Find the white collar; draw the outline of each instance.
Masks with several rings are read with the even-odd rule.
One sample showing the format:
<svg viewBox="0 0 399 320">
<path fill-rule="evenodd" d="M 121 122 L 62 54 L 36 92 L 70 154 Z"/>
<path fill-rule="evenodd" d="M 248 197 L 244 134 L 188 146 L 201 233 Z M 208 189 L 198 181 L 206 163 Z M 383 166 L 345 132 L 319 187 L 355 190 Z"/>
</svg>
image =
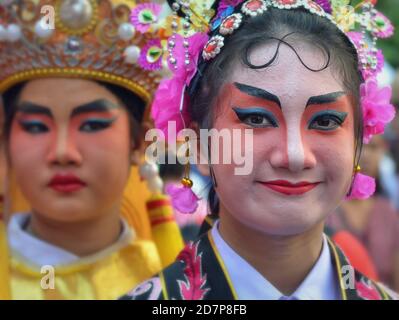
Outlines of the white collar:
<svg viewBox="0 0 399 320">
<path fill-rule="evenodd" d="M 62 265 L 65 266 L 69 264 L 80 262 L 88 263 L 96 261 L 125 246 L 135 237 L 134 232 L 129 226 L 126 221 L 122 219 L 122 232 L 117 242 L 97 253 L 82 258 L 61 248 L 37 238 L 24 230 L 24 226 L 29 218 L 30 214 L 14 214 L 11 218 L 8 227 L 8 240 L 11 250 L 13 256 L 21 258 L 31 265 L 40 267 L 46 265 L 58 266 Z"/>
<path fill-rule="evenodd" d="M 211 233 L 217 249 L 224 263 L 238 297 L 241 300 L 289 300 L 293 299 L 306 300 L 337 300 L 341 299 L 339 291 L 339 284 L 331 258 L 330 251 L 326 236 L 323 234 L 323 246 L 321 254 L 315 265 L 301 284 L 291 296 L 286 297 L 255 269 L 246 261 L 241 257 L 224 241 L 219 232 L 218 227 L 218 220 L 212 228 Z"/>
</svg>

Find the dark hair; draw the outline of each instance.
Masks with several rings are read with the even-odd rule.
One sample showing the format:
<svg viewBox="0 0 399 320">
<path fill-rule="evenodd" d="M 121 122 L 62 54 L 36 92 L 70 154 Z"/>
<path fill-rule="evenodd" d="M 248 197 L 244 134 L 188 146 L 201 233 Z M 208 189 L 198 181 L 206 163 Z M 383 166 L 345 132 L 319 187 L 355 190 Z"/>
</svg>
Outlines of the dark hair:
<svg viewBox="0 0 399 320">
<path fill-rule="evenodd" d="M 330 66 L 334 66 L 334 70 L 341 79 L 346 90 L 351 93 L 353 99 L 355 119 L 355 141 L 356 147 L 354 164 L 358 164 L 362 145 L 362 117 L 360 105 L 360 85 L 363 80 L 358 68 L 358 61 L 356 49 L 345 35 L 332 23 L 325 18 L 310 13 L 303 8 L 288 10 L 269 8 L 265 13 L 257 17 L 247 18 L 243 25 L 231 35 L 225 38 L 225 44 L 220 54 L 207 64 L 201 59 L 199 66 L 199 71 L 193 80 L 189 89 L 190 99 L 189 111 L 192 121 L 197 122 L 200 128 L 210 128 L 215 115 L 215 107 L 219 91 L 230 76 L 233 69 L 239 62 L 250 69 L 260 69 L 267 68 L 277 59 L 280 45 L 288 45 L 296 54 L 301 63 L 310 70 L 315 72 L 323 70 Z M 293 46 L 285 40 L 288 36 L 295 36 L 295 40 L 305 41 L 321 49 L 326 58 L 326 64 L 319 70 L 314 70 L 305 64 Z M 264 65 L 256 66 L 251 63 L 249 58 L 252 50 L 269 41 L 274 41 L 278 43 L 274 57 L 269 61 L 265 61 Z M 209 193 L 209 203 L 212 214 L 216 214 L 219 210 L 219 203 L 213 185 Z"/>
<path fill-rule="evenodd" d="M 145 102 L 135 94 L 127 89 L 116 85 L 99 81 L 95 82 L 103 86 L 114 95 L 118 98 L 119 102 L 126 108 L 129 114 L 130 132 L 132 141 L 136 147 L 140 146 L 141 141 L 140 137 L 142 129 L 141 128 L 141 123 L 143 119 L 145 107 Z M 3 101 L 5 113 L 4 130 L 5 141 L 8 142 L 12 123 L 16 112 L 16 104 L 17 104 L 21 93 L 27 82 L 22 82 L 12 87 L 3 94 Z"/>
<path fill-rule="evenodd" d="M 159 165 L 159 170 L 160 176 L 163 180 L 170 179 L 174 179 L 179 180 L 183 177 L 184 171 L 184 165 L 181 164 L 177 162 L 178 163 L 172 164 L 168 163 L 162 164 Z"/>
</svg>

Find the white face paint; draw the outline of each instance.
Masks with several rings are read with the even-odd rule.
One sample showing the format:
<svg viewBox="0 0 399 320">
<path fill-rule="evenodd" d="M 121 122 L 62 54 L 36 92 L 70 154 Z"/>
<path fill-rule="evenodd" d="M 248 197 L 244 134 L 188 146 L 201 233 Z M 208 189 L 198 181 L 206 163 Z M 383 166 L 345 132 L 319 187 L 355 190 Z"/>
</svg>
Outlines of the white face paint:
<svg viewBox="0 0 399 320">
<path fill-rule="evenodd" d="M 290 171 L 297 172 L 303 169 L 305 159 L 304 152 L 301 135 L 301 126 L 300 119 L 298 119 L 298 115 L 296 110 L 292 109 L 284 108 L 283 113 L 287 123 L 287 152 L 289 167 Z"/>
<path fill-rule="evenodd" d="M 287 235 L 301 233 L 316 225 L 337 207 L 349 189 L 353 170 L 354 150 L 354 115 L 353 108 L 341 82 L 332 72 L 330 68 L 317 72 L 310 71 L 300 62 L 293 50 L 282 44 L 277 60 L 266 69 L 254 70 L 238 64 L 229 81 L 221 91 L 221 101 L 214 124 L 215 129 L 244 129 L 253 128 L 254 141 L 253 148 L 254 170 L 247 176 L 234 176 L 234 165 L 214 165 L 213 168 L 218 184 L 216 191 L 221 202 L 221 215 L 226 214 L 232 215 L 241 223 L 272 235 Z M 299 47 L 294 43 L 303 62 L 313 69 L 320 69 L 326 63 L 324 55 L 313 47 Z M 253 51 L 251 62 L 256 65 L 264 64 L 275 52 L 275 46 L 266 45 Z"/>
</svg>

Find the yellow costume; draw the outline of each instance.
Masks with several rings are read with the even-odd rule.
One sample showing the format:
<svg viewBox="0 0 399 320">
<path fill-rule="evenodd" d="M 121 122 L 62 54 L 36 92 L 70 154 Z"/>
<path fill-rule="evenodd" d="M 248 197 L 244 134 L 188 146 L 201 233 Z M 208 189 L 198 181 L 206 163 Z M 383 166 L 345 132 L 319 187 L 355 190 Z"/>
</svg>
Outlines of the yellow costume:
<svg viewBox="0 0 399 320">
<path fill-rule="evenodd" d="M 128 283 L 138 283 L 158 271 L 161 266 L 156 247 L 153 241 L 140 239 L 129 227 L 127 223 L 123 223 L 123 231 L 119 239 L 112 245 L 94 254 L 83 257 L 78 257 L 64 250 L 46 242 L 42 242 L 24 231 L 21 227 L 28 217 L 28 214 L 14 215 L 8 226 L 9 234 L 9 246 L 12 253 L 11 262 L 11 290 L 13 299 L 114 299 L 130 289 Z"/>
<path fill-rule="evenodd" d="M 138 62 L 140 50 L 149 50 L 144 57 L 148 66 L 158 64 L 162 56 L 162 47 L 155 45 L 148 48 L 147 43 L 159 38 L 160 34 L 166 35 L 166 30 L 155 29 L 157 10 L 144 8 L 139 14 L 139 21 L 144 27 L 134 29 L 129 22 L 131 10 L 146 4 L 147 1 L 115 0 L 33 0 L 29 1 L 7 1 L 0 10 L 0 20 L 4 22 L 5 40 L 0 41 L 0 94 L 18 83 L 37 78 L 60 77 L 76 77 L 102 81 L 122 86 L 134 92 L 149 105 L 154 91 L 162 77 L 164 70 L 158 70 L 154 67 L 143 68 Z M 7 248 L 5 226 L 0 220 L 0 299 L 14 298 L 51 299 L 55 298 L 76 299 L 114 299 L 172 262 L 184 245 L 177 225 L 173 219 L 173 213 L 168 198 L 157 192 L 149 192 L 146 181 L 142 181 L 136 167 L 132 167 L 130 178 L 124 192 L 121 214 L 134 231 L 136 237 L 125 246 L 90 262 L 83 260 L 64 267 L 55 268 L 55 289 L 42 289 L 41 282 L 46 274 L 40 273 L 41 269 L 33 266 Z M 16 185 L 11 172 L 8 177 L 8 191 L 5 202 L 5 218 L 10 218 L 14 212 L 29 212 L 29 206 Z M 55 29 L 46 29 L 44 23 L 51 23 L 51 8 L 55 9 Z M 4 262 L 9 255 L 13 256 L 8 268 Z M 149 115 L 147 106 L 145 114 Z"/>
</svg>

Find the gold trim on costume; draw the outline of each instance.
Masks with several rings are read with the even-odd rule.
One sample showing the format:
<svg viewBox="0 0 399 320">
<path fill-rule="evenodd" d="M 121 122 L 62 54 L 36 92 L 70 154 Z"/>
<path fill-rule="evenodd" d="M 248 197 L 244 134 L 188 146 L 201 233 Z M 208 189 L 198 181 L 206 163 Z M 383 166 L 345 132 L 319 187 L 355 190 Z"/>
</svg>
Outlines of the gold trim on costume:
<svg viewBox="0 0 399 320">
<path fill-rule="evenodd" d="M 113 84 L 118 85 L 132 91 L 145 101 L 146 105 L 148 105 L 151 99 L 151 95 L 145 88 L 134 81 L 112 74 L 100 71 L 95 71 L 79 68 L 42 68 L 40 69 L 33 69 L 17 73 L 7 78 L 0 83 L 0 93 L 4 92 L 12 86 L 24 81 L 41 78 L 56 77 L 82 78 L 107 82 Z"/>
<path fill-rule="evenodd" d="M 337 251 L 336 250 L 335 246 L 329 238 L 328 236 L 327 239 L 327 240 L 330 245 L 331 249 L 332 248 L 334 256 L 336 263 L 337 272 L 339 280 L 339 282 L 342 298 L 343 300 L 347 300 L 347 295 L 345 290 L 343 287 L 343 281 L 341 271 L 341 266 Z"/>
<path fill-rule="evenodd" d="M 208 238 L 210 242 L 212 249 L 217 259 L 228 284 L 233 296 L 234 300 L 238 300 L 238 296 L 232 283 L 232 281 L 228 273 L 224 263 L 217 249 L 212 236 L 211 231 L 208 231 Z"/>
<path fill-rule="evenodd" d="M 374 282 L 374 283 L 377 288 L 377 289 L 383 297 L 383 300 L 390 300 L 384 289 L 376 282 Z"/>
<path fill-rule="evenodd" d="M 162 291 L 164 296 L 164 300 L 169 300 L 168 292 L 167 291 L 166 284 L 163 272 L 161 271 L 159 275 L 161 283 Z"/>
</svg>

